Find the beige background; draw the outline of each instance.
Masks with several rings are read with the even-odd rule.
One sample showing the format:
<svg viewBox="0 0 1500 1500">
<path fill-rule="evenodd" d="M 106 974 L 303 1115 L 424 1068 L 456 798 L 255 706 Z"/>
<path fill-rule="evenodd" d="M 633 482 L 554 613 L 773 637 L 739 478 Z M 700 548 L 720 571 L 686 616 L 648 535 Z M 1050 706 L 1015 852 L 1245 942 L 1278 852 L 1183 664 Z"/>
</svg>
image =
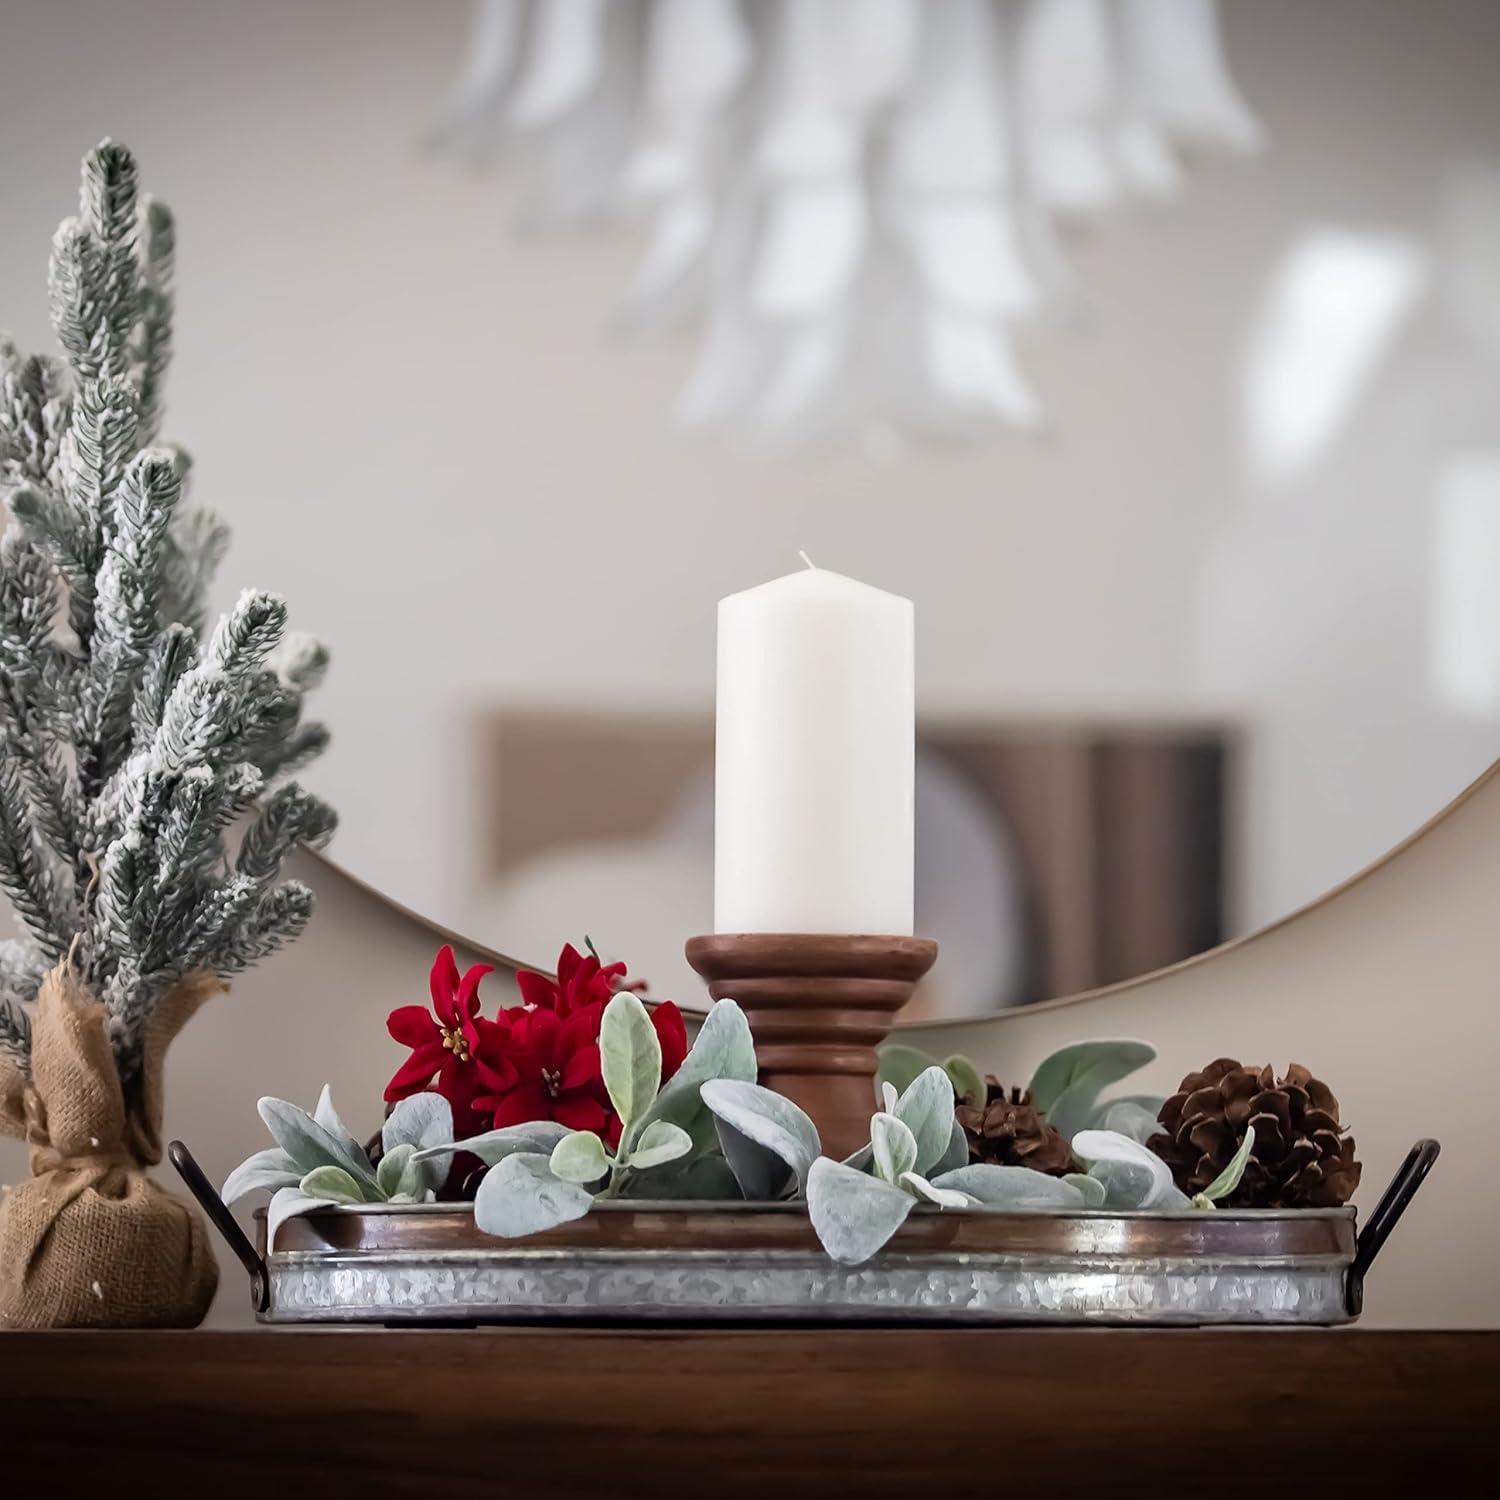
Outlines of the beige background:
<svg viewBox="0 0 1500 1500">
<path fill-rule="evenodd" d="M 1229 59 L 1271 142 L 1259 160 L 1200 164 L 1180 202 L 1128 211 L 1072 244 L 1089 310 L 1083 326 L 1040 333 L 1021 352 L 1053 418 L 1050 434 L 937 449 L 836 448 L 776 459 L 672 430 L 670 404 L 691 360 L 687 345 L 620 343 L 607 330 L 639 249 L 634 233 L 518 238 L 514 173 L 477 177 L 416 147 L 461 54 L 467 6 L 387 0 L 0 0 L 0 319 L 27 345 L 46 345 L 45 254 L 52 227 L 71 206 L 78 156 L 105 132 L 129 141 L 180 220 L 181 307 L 167 430 L 195 453 L 198 497 L 224 509 L 237 528 L 220 600 L 252 581 L 287 593 L 296 624 L 328 635 L 336 664 L 320 700 L 335 746 L 311 778 L 343 811 L 339 858 L 417 909 L 545 961 L 585 917 L 597 938 L 664 982 L 627 913 L 601 910 L 610 893 L 567 883 L 540 909 L 483 883 L 464 750 L 472 717 L 514 704 L 706 715 L 711 710 L 714 600 L 795 565 L 794 549 L 916 600 L 922 711 L 950 722 L 989 714 L 1228 720 L 1249 734 L 1233 931 L 1280 916 L 1375 856 L 1453 795 L 1494 757 L 1500 692 L 1459 710 L 1433 683 L 1433 525 L 1444 472 L 1465 455 L 1500 452 L 1500 347 L 1461 300 L 1500 294 L 1455 266 L 1500 261 L 1453 229 L 1454 197 L 1491 181 L 1500 145 L 1500 9 L 1488 0 L 1227 0 Z M 1278 275 L 1314 237 L 1331 232 L 1411 245 L 1429 283 L 1346 425 L 1311 470 L 1282 485 L 1258 482 L 1247 454 L 1247 365 Z M 671 898 L 684 932 L 707 924 L 707 888 Z"/>
</svg>

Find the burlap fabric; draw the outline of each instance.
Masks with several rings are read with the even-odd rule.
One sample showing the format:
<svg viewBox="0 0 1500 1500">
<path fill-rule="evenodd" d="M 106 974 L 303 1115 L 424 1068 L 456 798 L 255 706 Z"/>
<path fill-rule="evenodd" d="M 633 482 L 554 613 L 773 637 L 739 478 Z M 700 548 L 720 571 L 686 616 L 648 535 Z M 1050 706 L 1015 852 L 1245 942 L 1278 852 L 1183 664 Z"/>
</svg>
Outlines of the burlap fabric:
<svg viewBox="0 0 1500 1500">
<path fill-rule="evenodd" d="M 122 1088 L 107 1034 L 105 1011 L 66 960 L 44 978 L 32 1016 L 31 1078 L 0 1053 L 0 1130 L 29 1142 L 32 1176 L 0 1195 L 0 1328 L 193 1327 L 203 1319 L 217 1285 L 217 1269 L 198 1212 L 151 1180 L 145 1170 L 161 1161 L 162 1067 L 167 1045 L 206 998 L 224 988 L 211 973 L 191 975 L 164 997 L 150 1023 L 140 1073 L 128 1092 Z"/>
</svg>

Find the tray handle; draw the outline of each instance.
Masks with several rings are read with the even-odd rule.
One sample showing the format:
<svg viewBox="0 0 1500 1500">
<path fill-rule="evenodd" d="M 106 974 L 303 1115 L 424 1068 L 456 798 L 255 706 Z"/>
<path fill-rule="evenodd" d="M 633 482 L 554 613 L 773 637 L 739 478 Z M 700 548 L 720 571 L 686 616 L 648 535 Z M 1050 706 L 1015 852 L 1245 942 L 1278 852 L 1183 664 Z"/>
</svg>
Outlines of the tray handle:
<svg viewBox="0 0 1500 1500">
<path fill-rule="evenodd" d="M 249 1274 L 252 1306 L 257 1313 L 264 1313 L 269 1305 L 269 1281 L 265 1262 L 245 1233 L 220 1195 L 210 1182 L 192 1154 L 181 1140 L 172 1140 L 167 1147 L 168 1158 L 190 1192 Z"/>
<path fill-rule="evenodd" d="M 1364 1278 L 1398 1221 L 1438 1158 L 1440 1146 L 1436 1139 L 1422 1138 L 1415 1143 L 1358 1235 L 1354 1259 L 1348 1272 L 1346 1286 L 1346 1303 L 1349 1314 L 1356 1318 L 1362 1310 Z"/>
</svg>

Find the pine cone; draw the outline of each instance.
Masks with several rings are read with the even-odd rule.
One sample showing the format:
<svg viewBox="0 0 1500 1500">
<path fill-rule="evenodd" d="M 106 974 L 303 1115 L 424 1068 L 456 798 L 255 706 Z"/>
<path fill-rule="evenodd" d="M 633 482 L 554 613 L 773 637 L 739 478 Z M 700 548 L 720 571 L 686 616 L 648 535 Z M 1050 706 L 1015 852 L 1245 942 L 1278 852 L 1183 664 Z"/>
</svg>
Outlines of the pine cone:
<svg viewBox="0 0 1500 1500">
<path fill-rule="evenodd" d="M 1044 1120 L 1032 1102 L 1029 1091 L 1017 1089 L 1006 1090 L 993 1075 L 986 1079 L 986 1098 L 983 1105 L 963 1101 L 954 1112 L 968 1139 L 970 1162 L 1027 1167 L 1058 1177 L 1077 1169 L 1068 1144 L 1061 1134 Z"/>
<path fill-rule="evenodd" d="M 1236 1060 L 1220 1058 L 1200 1072 L 1188 1075 L 1157 1117 L 1165 1130 L 1150 1138 L 1146 1145 L 1170 1165 L 1178 1186 L 1190 1196 L 1204 1190 L 1230 1162 L 1244 1139 L 1247 1124 L 1255 1127 L 1255 1143 L 1240 1184 L 1223 1205 L 1242 1208 L 1324 1208 L 1342 1205 L 1351 1197 L 1360 1180 L 1361 1165 L 1355 1158 L 1355 1142 L 1339 1123 L 1337 1101 L 1330 1089 L 1298 1064 L 1291 1065 L 1279 1081 L 1271 1068 L 1242 1067 Z"/>
</svg>

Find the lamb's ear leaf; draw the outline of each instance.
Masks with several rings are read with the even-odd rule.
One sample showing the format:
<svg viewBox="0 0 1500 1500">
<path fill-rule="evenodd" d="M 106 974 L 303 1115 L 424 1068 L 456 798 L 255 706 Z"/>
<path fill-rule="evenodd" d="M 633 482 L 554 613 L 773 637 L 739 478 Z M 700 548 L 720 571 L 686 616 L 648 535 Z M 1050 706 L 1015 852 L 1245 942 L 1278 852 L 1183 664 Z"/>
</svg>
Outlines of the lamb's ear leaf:
<svg viewBox="0 0 1500 1500">
<path fill-rule="evenodd" d="M 952 1054 L 941 1064 L 950 1078 L 957 1101 L 983 1104 L 987 1095 L 987 1087 L 984 1076 L 973 1061 L 961 1054 Z"/>
<path fill-rule="evenodd" d="M 423 1164 L 414 1161 L 416 1147 L 411 1142 L 403 1142 L 394 1146 L 384 1154 L 376 1169 L 377 1187 L 387 1202 L 399 1197 L 412 1202 L 425 1191 L 429 1181 Z"/>
<path fill-rule="evenodd" d="M 701 1091 L 703 1102 L 719 1120 L 725 1121 L 743 1136 L 772 1152 L 790 1167 L 797 1179 L 799 1190 L 805 1189 L 807 1175 L 821 1148 L 817 1130 L 810 1118 L 792 1101 L 756 1084 L 737 1080 L 719 1079 L 703 1083 Z"/>
<path fill-rule="evenodd" d="M 1145 1042 L 1127 1039 L 1102 1039 L 1072 1044 L 1053 1053 L 1036 1068 L 1029 1086 L 1033 1104 L 1064 1137 L 1069 1137 L 1086 1126 L 1102 1090 L 1155 1059 L 1157 1050 Z"/>
<path fill-rule="evenodd" d="M 318 1103 L 313 1113 L 313 1119 L 320 1125 L 331 1132 L 348 1140 L 356 1139 L 343 1123 L 334 1106 L 331 1095 L 331 1085 L 325 1084 L 321 1091 Z"/>
<path fill-rule="evenodd" d="M 568 1128 L 553 1121 L 533 1121 L 506 1127 L 457 1141 L 422 1149 L 416 1154 L 419 1161 L 434 1161 L 445 1165 L 456 1152 L 471 1153 L 490 1166 L 495 1166 L 515 1152 L 530 1152 L 549 1156 L 560 1140 L 570 1133 Z"/>
<path fill-rule="evenodd" d="M 1104 1101 L 1097 1105 L 1088 1123 L 1088 1128 L 1109 1131 L 1124 1135 L 1143 1145 L 1162 1129 L 1157 1117 L 1161 1101 L 1156 1101 L 1155 1108 L 1148 1107 L 1140 1098 L 1122 1098 Z"/>
<path fill-rule="evenodd" d="M 1077 1188 L 1083 1197 L 1083 1207 L 1088 1208 L 1098 1208 L 1104 1205 L 1106 1194 L 1104 1185 L 1098 1179 L 1083 1173 L 1066 1173 L 1061 1180 Z"/>
<path fill-rule="evenodd" d="M 402 1144 L 409 1144 L 420 1151 L 453 1141 L 453 1118 L 451 1105 L 445 1097 L 434 1091 L 424 1091 L 405 1098 L 396 1104 L 382 1126 L 382 1142 L 384 1151 L 388 1152 Z"/>
<path fill-rule="evenodd" d="M 891 1185 L 899 1185 L 904 1174 L 915 1172 L 918 1159 L 918 1145 L 914 1135 L 904 1122 L 894 1115 L 879 1111 L 871 1119 L 871 1142 L 875 1175 Z"/>
<path fill-rule="evenodd" d="M 598 1182 L 609 1170 L 609 1159 L 603 1142 L 597 1134 L 591 1131 L 575 1131 L 562 1138 L 552 1150 L 549 1160 L 550 1169 L 555 1176 L 566 1182 L 582 1185 Z"/>
<path fill-rule="evenodd" d="M 289 1186 L 279 1189 L 274 1193 L 267 1212 L 267 1250 L 274 1252 L 278 1230 L 286 1220 L 322 1208 L 335 1206 L 333 1200 L 311 1197 L 303 1193 L 298 1187 Z"/>
<path fill-rule="evenodd" d="M 620 991 L 606 1004 L 600 1028 L 599 1043 L 603 1083 L 622 1125 L 622 1144 L 630 1140 L 634 1127 L 643 1120 L 654 1103 L 660 1087 L 662 1057 L 659 1037 L 641 1000 L 630 991 Z"/>
<path fill-rule="evenodd" d="M 644 1126 L 661 1119 L 687 1130 L 699 1150 L 710 1149 L 714 1138 L 713 1126 L 701 1097 L 702 1084 L 715 1078 L 754 1083 L 759 1072 L 748 1022 L 736 1002 L 726 999 L 713 1003 L 683 1063 L 662 1088 L 643 1122 Z"/>
<path fill-rule="evenodd" d="M 913 1170 L 923 1173 L 932 1171 L 947 1153 L 952 1137 L 955 1105 L 952 1081 L 940 1065 L 932 1065 L 917 1077 L 902 1094 L 892 1114 L 911 1130 L 917 1146 L 917 1157 Z"/>
<path fill-rule="evenodd" d="M 533 1152 L 517 1152 L 504 1157 L 480 1182 L 473 1209 L 476 1226 L 484 1233 L 508 1239 L 539 1233 L 586 1215 L 593 1203 L 592 1195 L 580 1185 L 562 1181 L 551 1172 L 547 1157 Z"/>
<path fill-rule="evenodd" d="M 1255 1141 L 1255 1129 L 1253 1124 L 1247 1126 L 1245 1137 L 1229 1164 L 1210 1184 L 1192 1199 L 1193 1206 L 1213 1208 L 1219 1199 L 1227 1197 L 1238 1187 L 1253 1149 Z"/>
<path fill-rule="evenodd" d="M 984 1207 L 1017 1211 L 1076 1209 L 1084 1206 L 1084 1197 L 1078 1186 L 1029 1168 L 978 1163 L 941 1174 L 932 1180 L 937 1188 L 961 1191 Z"/>
<path fill-rule="evenodd" d="M 880 1250 L 902 1224 L 916 1201 L 907 1192 L 829 1158 L 819 1157 L 813 1164 L 808 1177 L 808 1211 L 813 1228 L 826 1252 L 838 1263 L 853 1265 L 863 1263 Z"/>
<path fill-rule="evenodd" d="M 318 1122 L 303 1109 L 284 1100 L 266 1097 L 258 1102 L 258 1111 L 274 1138 L 304 1174 L 324 1165 L 339 1165 L 358 1181 L 373 1188 L 375 1180 L 373 1169 L 363 1148 L 351 1138 L 339 1135 Z"/>
<path fill-rule="evenodd" d="M 220 1195 L 226 1204 L 231 1204 L 248 1193 L 261 1189 L 275 1190 L 297 1184 L 303 1175 L 287 1152 L 279 1146 L 273 1146 L 255 1153 L 234 1169 L 224 1183 Z"/>
<path fill-rule="evenodd" d="M 1089 1174 L 1101 1182 L 1105 1190 L 1104 1206 L 1129 1210 L 1142 1209 L 1174 1210 L 1189 1207 L 1189 1200 L 1176 1186 L 1165 1162 L 1144 1146 L 1124 1135 L 1109 1131 L 1085 1130 L 1075 1135 L 1071 1143 L 1074 1154 L 1087 1165 Z"/>
<path fill-rule="evenodd" d="M 898 1096 L 909 1088 L 916 1078 L 936 1063 L 936 1059 L 920 1049 L 903 1043 L 888 1042 L 877 1048 L 877 1069 L 876 1080 L 878 1086 L 888 1083 L 894 1087 Z"/>
<path fill-rule="evenodd" d="M 622 1197 L 635 1200 L 704 1201 L 740 1201 L 745 1196 L 728 1162 L 719 1154 L 688 1159 L 680 1158 L 676 1161 L 632 1176 L 627 1182 Z M 781 1163 L 769 1153 L 753 1147 L 765 1159 L 781 1167 Z M 783 1168 L 788 1183 L 792 1180 L 790 1172 Z"/>
<path fill-rule="evenodd" d="M 969 1149 L 968 1138 L 962 1126 L 955 1117 L 952 1123 L 952 1128 L 948 1146 L 940 1160 L 930 1170 L 934 1177 L 948 1171 L 955 1170 L 967 1164 L 969 1160 Z"/>
<path fill-rule="evenodd" d="M 973 1206 L 975 1200 L 961 1190 L 937 1186 L 916 1172 L 908 1171 L 901 1175 L 899 1185 L 914 1196 L 943 1209 L 962 1209 Z"/>
<path fill-rule="evenodd" d="M 360 1204 L 371 1200 L 356 1180 L 342 1168 L 332 1165 L 322 1165 L 304 1175 L 298 1186 L 303 1196 L 337 1204 Z"/>
<path fill-rule="evenodd" d="M 723 1160 L 733 1175 L 741 1197 L 750 1202 L 773 1202 L 793 1194 L 798 1190 L 796 1173 L 778 1154 L 738 1130 L 725 1119 L 714 1114 L 713 1120 Z"/>
<path fill-rule="evenodd" d="M 665 1121 L 653 1121 L 642 1130 L 629 1156 L 629 1165 L 636 1170 L 646 1170 L 665 1165 L 689 1155 L 693 1148 L 693 1139 L 680 1127 Z"/>
</svg>

